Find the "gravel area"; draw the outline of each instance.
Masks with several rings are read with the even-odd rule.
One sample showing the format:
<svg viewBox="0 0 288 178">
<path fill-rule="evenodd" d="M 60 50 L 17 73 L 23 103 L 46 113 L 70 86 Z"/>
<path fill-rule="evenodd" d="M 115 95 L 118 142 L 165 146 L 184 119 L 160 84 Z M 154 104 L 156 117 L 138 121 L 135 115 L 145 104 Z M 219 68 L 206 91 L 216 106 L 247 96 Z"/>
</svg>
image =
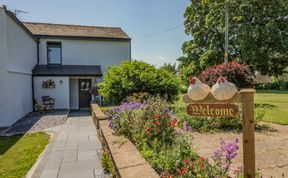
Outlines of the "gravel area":
<svg viewBox="0 0 288 178">
<path fill-rule="evenodd" d="M 28 132 L 35 132 L 44 131 L 45 129 L 52 128 L 57 126 L 62 125 L 66 122 L 67 117 L 69 113 L 69 110 L 56 110 L 54 111 L 41 114 L 36 112 L 29 113 L 29 114 L 20 119 L 10 127 L 6 129 L 2 135 L 9 135 L 20 134 Z"/>
<path fill-rule="evenodd" d="M 260 173 L 261 172 L 264 177 L 271 177 L 275 178 L 288 177 L 288 126 L 282 125 L 272 124 L 268 124 L 276 131 L 270 132 L 271 131 L 263 132 L 255 132 L 255 138 L 256 160 L 256 166 Z M 191 138 L 192 146 L 199 154 L 208 158 L 212 157 L 215 150 L 220 147 L 220 142 L 222 139 L 226 141 L 231 141 L 237 138 L 240 140 L 240 149 L 237 154 L 239 154 L 232 164 L 232 167 L 236 168 L 237 167 L 242 166 L 243 162 L 242 157 L 243 157 L 242 142 L 242 134 L 240 133 L 227 132 L 213 133 L 202 133 L 192 132 L 188 134 Z"/>
</svg>

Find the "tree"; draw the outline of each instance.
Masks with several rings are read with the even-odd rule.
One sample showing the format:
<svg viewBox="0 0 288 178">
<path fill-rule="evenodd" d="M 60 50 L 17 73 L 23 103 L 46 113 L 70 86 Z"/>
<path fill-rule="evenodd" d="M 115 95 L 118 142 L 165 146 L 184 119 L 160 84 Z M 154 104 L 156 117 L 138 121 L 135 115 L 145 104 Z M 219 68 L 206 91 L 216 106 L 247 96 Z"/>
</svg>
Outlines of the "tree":
<svg viewBox="0 0 288 178">
<path fill-rule="evenodd" d="M 187 8 L 184 15 L 185 19 L 185 33 L 192 36 L 191 40 L 184 42 L 182 48 L 184 55 L 177 60 L 181 63 L 179 64 L 180 73 L 192 64 L 195 68 L 194 75 L 200 74 L 206 67 L 222 63 L 224 56 L 224 27 L 225 5 L 229 10 L 229 61 L 236 60 L 241 63 L 245 63 L 252 66 L 254 70 L 260 71 L 263 74 L 275 75 L 277 76 L 282 74 L 285 67 L 288 66 L 288 31 L 288 5 L 287 0 L 247 0 L 243 1 L 237 0 L 222 0 L 218 1 L 210 0 L 191 0 L 191 4 Z"/>
<path fill-rule="evenodd" d="M 129 96 L 133 95 L 135 93 L 148 93 L 151 95 L 159 95 L 166 98 L 170 101 L 176 99 L 179 91 L 179 80 L 174 73 L 169 72 L 165 69 L 157 69 L 152 65 L 139 61 L 129 61 L 121 63 L 121 65 L 108 67 L 108 70 L 104 77 L 104 81 L 100 85 L 100 93 L 108 102 L 118 104 L 123 101 Z"/>
<path fill-rule="evenodd" d="M 160 69 L 164 69 L 172 73 L 176 74 L 177 72 L 176 67 L 176 63 L 173 64 L 173 65 L 170 63 L 164 63 L 164 65 L 160 67 Z"/>
</svg>

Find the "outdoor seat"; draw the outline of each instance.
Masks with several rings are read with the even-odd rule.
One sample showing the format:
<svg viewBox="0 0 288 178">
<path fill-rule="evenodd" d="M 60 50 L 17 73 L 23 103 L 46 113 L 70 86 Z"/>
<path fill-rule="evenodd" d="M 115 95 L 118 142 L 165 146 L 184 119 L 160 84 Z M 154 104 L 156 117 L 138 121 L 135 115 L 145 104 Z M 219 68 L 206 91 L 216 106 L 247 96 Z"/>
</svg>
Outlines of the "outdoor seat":
<svg viewBox="0 0 288 178">
<path fill-rule="evenodd" d="M 43 105 L 39 105 L 36 99 L 33 99 L 33 103 L 35 111 L 38 112 L 42 113 L 46 111 L 47 110 L 47 106 Z"/>
<path fill-rule="evenodd" d="M 53 110 L 54 110 L 55 103 L 55 99 L 50 97 L 51 96 L 42 96 L 42 101 L 43 105 L 44 105 L 48 108 L 46 109 Z"/>
</svg>

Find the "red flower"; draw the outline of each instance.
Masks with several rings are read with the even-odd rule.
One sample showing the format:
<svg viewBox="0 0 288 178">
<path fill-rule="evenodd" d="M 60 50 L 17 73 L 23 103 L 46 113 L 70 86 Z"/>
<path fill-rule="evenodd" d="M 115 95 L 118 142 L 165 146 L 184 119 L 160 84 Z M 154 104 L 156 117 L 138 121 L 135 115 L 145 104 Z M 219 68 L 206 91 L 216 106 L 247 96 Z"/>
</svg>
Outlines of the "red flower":
<svg viewBox="0 0 288 178">
<path fill-rule="evenodd" d="M 200 160 L 204 161 L 205 159 L 206 158 L 202 156 L 201 155 Z"/>
<path fill-rule="evenodd" d="M 175 119 L 172 121 L 172 124 L 175 128 L 177 125 L 177 119 Z"/>
<path fill-rule="evenodd" d="M 184 175 L 185 171 L 184 173 L 184 169 L 180 169 L 179 172 L 180 175 Z"/>
<path fill-rule="evenodd" d="M 159 128 L 157 131 L 157 134 L 160 134 L 161 132 L 161 130 Z"/>
<path fill-rule="evenodd" d="M 146 130 L 146 132 L 150 132 L 151 130 L 152 129 L 148 127 Z"/>
<path fill-rule="evenodd" d="M 188 173 L 189 170 L 187 166 L 185 169 L 186 174 L 187 173 Z"/>
<path fill-rule="evenodd" d="M 152 133 L 150 133 L 150 137 L 154 137 L 154 134 Z"/>
<path fill-rule="evenodd" d="M 158 114 L 153 117 L 156 119 L 160 119 L 161 117 L 162 116 Z"/>
<path fill-rule="evenodd" d="M 189 160 L 187 159 L 183 161 L 185 162 L 183 163 L 188 164 L 189 162 Z"/>
<path fill-rule="evenodd" d="M 201 169 L 205 169 L 206 165 L 206 163 L 204 161 L 201 166 Z"/>
<path fill-rule="evenodd" d="M 162 123 L 158 121 L 154 123 L 156 124 L 154 125 L 156 125 L 160 126 L 161 124 Z"/>
</svg>

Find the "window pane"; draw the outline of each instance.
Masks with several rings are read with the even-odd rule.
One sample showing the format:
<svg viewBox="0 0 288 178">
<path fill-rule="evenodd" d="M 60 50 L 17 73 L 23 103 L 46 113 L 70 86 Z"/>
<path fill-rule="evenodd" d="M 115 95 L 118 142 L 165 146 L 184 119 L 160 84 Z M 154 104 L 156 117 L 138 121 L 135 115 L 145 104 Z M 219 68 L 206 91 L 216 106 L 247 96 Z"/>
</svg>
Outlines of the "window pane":
<svg viewBox="0 0 288 178">
<path fill-rule="evenodd" d="M 48 47 L 48 63 L 51 64 L 60 64 L 61 62 L 61 43 L 56 44 L 52 43 L 54 44 L 47 43 Z"/>
</svg>

